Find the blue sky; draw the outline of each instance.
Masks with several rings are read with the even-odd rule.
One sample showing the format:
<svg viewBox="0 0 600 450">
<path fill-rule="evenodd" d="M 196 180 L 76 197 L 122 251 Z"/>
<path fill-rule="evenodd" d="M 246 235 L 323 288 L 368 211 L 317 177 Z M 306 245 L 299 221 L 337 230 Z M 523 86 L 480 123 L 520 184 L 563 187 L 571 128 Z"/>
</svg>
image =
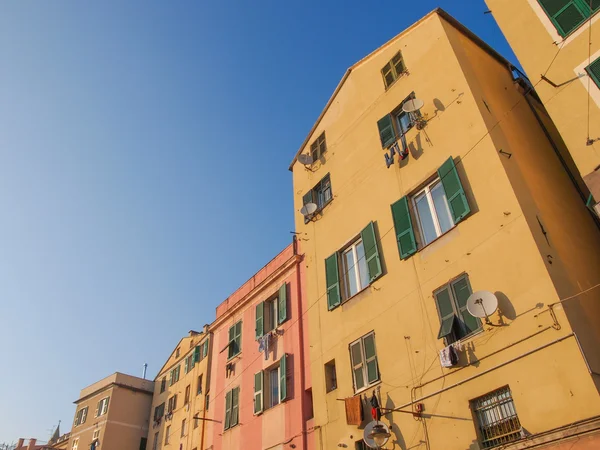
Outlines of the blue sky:
<svg viewBox="0 0 600 450">
<path fill-rule="evenodd" d="M 515 59 L 482 0 L 358 1 L 173 1 L 31 2 L 14 0 L 0 3 L 0 354 L 3 362 L 0 389 L 0 442 L 31 436 L 46 440 L 60 418 L 63 431 L 69 431 L 79 390 L 116 370 L 140 376 L 143 363 L 147 361 L 152 378 L 181 336 L 212 321 L 215 307 L 290 241 L 293 222 L 291 174 L 286 168 L 347 67 L 438 6 L 443 7 L 506 56 Z"/>
</svg>

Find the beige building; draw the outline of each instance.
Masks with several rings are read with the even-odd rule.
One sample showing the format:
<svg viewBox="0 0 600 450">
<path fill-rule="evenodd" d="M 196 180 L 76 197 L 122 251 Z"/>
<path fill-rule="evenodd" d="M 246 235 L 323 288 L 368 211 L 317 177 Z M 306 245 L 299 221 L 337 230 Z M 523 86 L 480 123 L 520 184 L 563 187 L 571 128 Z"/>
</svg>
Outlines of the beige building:
<svg viewBox="0 0 600 450">
<path fill-rule="evenodd" d="M 581 173 L 596 202 L 600 201 L 600 102 L 600 16 L 600 1 L 593 0 L 485 0 L 494 17 L 526 72 L 571 154 L 575 164 L 572 170 Z"/>
<path fill-rule="evenodd" d="M 187 450 L 208 448 L 208 441 L 209 437 L 205 427 L 208 421 L 207 408 L 209 401 L 209 395 L 207 391 L 210 381 L 209 372 L 211 353 L 211 341 L 207 325 L 202 332 L 190 331 L 188 335 L 181 339 L 155 378 L 153 398 L 151 408 L 151 424 L 148 449 L 153 450 L 164 449 Z"/>
<path fill-rule="evenodd" d="M 117 372 L 81 390 L 79 399 L 75 401 L 76 407 L 75 417 L 68 444 L 68 450 L 136 450 L 145 449 L 148 434 L 150 409 L 154 385 L 152 381 L 124 374 Z"/>
<path fill-rule="evenodd" d="M 525 79 L 519 77 L 511 64 L 445 12 L 437 9 L 349 68 L 292 161 L 296 229 L 304 254 L 316 449 L 364 449 L 363 435 L 375 402 L 392 434 L 385 448 L 463 450 L 499 447 L 505 449 L 540 448 L 567 449 L 600 448 L 599 435 L 585 434 L 599 429 L 600 403 L 600 231 L 578 193 L 579 179 L 568 176 L 561 159 L 568 155 L 544 109 Z M 489 311 L 467 307 L 469 299 L 476 301 L 490 295 Z"/>
</svg>

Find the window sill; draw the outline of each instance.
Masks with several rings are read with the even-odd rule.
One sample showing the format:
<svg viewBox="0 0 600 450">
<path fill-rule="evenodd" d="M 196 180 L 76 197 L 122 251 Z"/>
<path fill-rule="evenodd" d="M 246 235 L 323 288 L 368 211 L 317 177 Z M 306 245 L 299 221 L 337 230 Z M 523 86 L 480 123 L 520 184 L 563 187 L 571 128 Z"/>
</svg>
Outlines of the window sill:
<svg viewBox="0 0 600 450">
<path fill-rule="evenodd" d="M 240 424 L 239 422 L 238 424 L 230 426 L 229 428 L 225 429 L 224 429 L 223 433 L 227 432 L 239 426 Z"/>
<path fill-rule="evenodd" d="M 238 357 L 240 357 L 240 356 L 242 352 L 240 350 L 240 352 L 230 357 L 227 357 L 229 358 L 225 361 L 228 363 L 232 361 Z"/>
<path fill-rule="evenodd" d="M 360 389 L 360 390 L 355 391 L 354 394 L 355 396 L 361 394 L 370 389 L 377 386 L 382 383 L 381 379 L 378 380 L 370 385 Z"/>
</svg>

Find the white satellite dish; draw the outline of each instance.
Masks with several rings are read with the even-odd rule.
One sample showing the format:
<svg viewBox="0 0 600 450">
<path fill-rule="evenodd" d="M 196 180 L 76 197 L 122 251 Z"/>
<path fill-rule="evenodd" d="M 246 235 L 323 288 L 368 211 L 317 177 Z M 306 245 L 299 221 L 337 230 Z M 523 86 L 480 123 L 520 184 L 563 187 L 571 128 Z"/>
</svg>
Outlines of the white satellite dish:
<svg viewBox="0 0 600 450">
<path fill-rule="evenodd" d="M 315 213 L 317 209 L 317 205 L 314 203 L 307 203 L 301 208 L 300 212 L 305 216 L 310 216 Z"/>
<path fill-rule="evenodd" d="M 492 292 L 486 291 L 477 291 L 472 293 L 467 300 L 467 311 L 473 316 L 479 318 L 485 318 L 487 323 L 489 315 L 493 314 L 498 309 L 498 300 Z"/>
<path fill-rule="evenodd" d="M 376 444 L 374 439 L 371 436 L 375 427 L 378 426 L 385 430 L 386 433 L 390 434 L 389 427 L 384 423 L 380 421 L 371 421 L 365 426 L 363 435 L 363 439 L 366 445 L 371 448 L 378 449 L 382 446 Z M 386 441 L 387 443 L 387 438 Z"/>
<path fill-rule="evenodd" d="M 307 165 L 309 165 L 313 163 L 313 159 L 311 155 L 307 154 L 299 154 L 297 160 L 302 164 L 306 166 Z"/>
<path fill-rule="evenodd" d="M 407 113 L 413 113 L 421 109 L 424 105 L 424 101 L 420 100 L 421 99 L 413 98 L 415 99 L 410 99 L 403 103 L 402 110 Z"/>
</svg>

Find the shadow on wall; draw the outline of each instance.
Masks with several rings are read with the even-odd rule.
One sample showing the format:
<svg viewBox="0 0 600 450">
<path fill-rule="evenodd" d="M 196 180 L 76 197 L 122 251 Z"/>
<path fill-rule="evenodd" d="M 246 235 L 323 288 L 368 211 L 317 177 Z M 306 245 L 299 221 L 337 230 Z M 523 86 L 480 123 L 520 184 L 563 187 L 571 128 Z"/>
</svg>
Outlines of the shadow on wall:
<svg viewBox="0 0 600 450">
<path fill-rule="evenodd" d="M 407 450 L 406 443 L 398 425 L 394 421 L 393 414 L 389 414 L 385 417 L 389 420 L 389 427 L 392 434 L 392 442 L 394 446 L 393 448 L 395 449 L 396 445 L 402 450 Z M 388 395 L 384 407 L 387 409 L 395 409 L 395 405 L 392 399 Z"/>
</svg>

